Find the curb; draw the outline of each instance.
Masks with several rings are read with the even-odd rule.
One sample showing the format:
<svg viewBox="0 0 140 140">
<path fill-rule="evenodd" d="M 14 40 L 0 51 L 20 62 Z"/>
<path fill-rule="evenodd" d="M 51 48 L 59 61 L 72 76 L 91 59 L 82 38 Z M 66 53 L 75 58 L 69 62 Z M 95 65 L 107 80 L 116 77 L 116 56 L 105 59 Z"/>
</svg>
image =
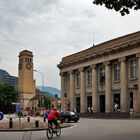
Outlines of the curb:
<svg viewBox="0 0 140 140">
<path fill-rule="evenodd" d="M 29 128 L 19 129 L 15 129 L 11 128 L 10 130 L 10 128 L 4 129 L 0 129 L 0 132 L 11 132 L 20 131 L 18 132 L 27 131 L 40 131 L 45 130 L 49 127 L 44 127 L 46 128 Z M 71 126 L 71 124 L 66 124 L 68 125 L 61 125 L 61 128 L 66 128 Z"/>
</svg>

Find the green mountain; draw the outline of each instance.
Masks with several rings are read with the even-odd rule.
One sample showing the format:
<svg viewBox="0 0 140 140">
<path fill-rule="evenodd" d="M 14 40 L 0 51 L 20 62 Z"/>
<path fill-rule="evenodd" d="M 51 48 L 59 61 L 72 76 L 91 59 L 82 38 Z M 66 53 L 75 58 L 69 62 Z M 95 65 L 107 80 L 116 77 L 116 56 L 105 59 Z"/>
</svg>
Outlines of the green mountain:
<svg viewBox="0 0 140 140">
<path fill-rule="evenodd" d="M 44 86 L 45 87 L 39 86 L 37 86 L 37 90 L 38 88 L 39 90 L 45 92 L 43 93 L 49 94 L 53 97 L 55 97 L 56 94 L 60 99 L 60 97 L 61 91 L 58 89 L 54 87 Z"/>
</svg>

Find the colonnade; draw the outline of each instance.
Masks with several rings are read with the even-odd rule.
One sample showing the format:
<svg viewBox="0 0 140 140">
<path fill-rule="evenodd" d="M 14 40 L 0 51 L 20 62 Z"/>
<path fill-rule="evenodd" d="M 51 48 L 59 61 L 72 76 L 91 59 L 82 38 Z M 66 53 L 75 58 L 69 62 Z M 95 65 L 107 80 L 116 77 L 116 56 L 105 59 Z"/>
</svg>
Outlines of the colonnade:
<svg viewBox="0 0 140 140">
<path fill-rule="evenodd" d="M 120 65 L 120 108 L 121 112 L 128 112 L 128 79 L 127 74 L 128 74 L 126 57 L 123 57 L 119 59 Z M 113 107 L 112 88 L 112 81 L 111 68 L 110 61 L 106 61 L 102 63 L 105 67 L 105 111 L 106 113 L 114 111 L 112 105 Z M 97 112 L 99 112 L 98 107 L 98 69 L 97 64 L 94 64 L 89 67 L 92 69 L 92 105 L 94 109 L 92 110 L 96 113 Z M 80 76 L 80 113 L 85 113 L 86 111 L 86 92 L 85 73 L 84 68 L 79 68 Z M 69 95 L 70 105 L 70 110 L 74 110 L 76 108 L 75 97 L 75 84 L 74 71 L 70 70 L 72 71 L 69 71 L 70 81 L 69 89 L 70 89 Z M 61 99 L 62 97 L 61 103 L 62 105 L 61 106 L 63 110 L 66 110 L 65 91 L 64 92 L 65 81 L 64 74 L 61 74 Z M 134 95 L 134 106 L 135 110 L 140 112 L 140 107 L 137 106 L 140 106 L 140 95 Z M 137 94 L 140 94 L 140 54 L 137 54 L 136 56 L 138 60 L 138 77 L 138 89 Z"/>
</svg>

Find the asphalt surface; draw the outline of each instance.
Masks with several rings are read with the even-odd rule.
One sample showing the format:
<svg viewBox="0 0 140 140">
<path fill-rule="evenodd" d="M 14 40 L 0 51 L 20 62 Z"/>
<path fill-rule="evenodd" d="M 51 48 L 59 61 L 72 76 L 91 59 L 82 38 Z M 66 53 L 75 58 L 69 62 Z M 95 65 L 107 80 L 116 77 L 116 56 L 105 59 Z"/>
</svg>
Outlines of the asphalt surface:
<svg viewBox="0 0 140 140">
<path fill-rule="evenodd" d="M 64 129 L 61 137 L 57 139 L 62 140 L 140 140 L 140 120 L 132 119 L 80 119 L 80 122 L 76 124 L 76 126 Z M 42 138 L 41 140 L 43 140 Z"/>
<path fill-rule="evenodd" d="M 70 123 L 71 125 L 71 127 L 69 127 L 62 129 L 62 135 L 59 137 L 54 136 L 53 140 L 54 139 L 61 140 L 140 140 L 140 120 L 138 119 L 91 119 L 81 118 L 79 122 L 77 123 Z M 0 132 L 0 140 L 47 140 L 46 134 L 46 130 L 41 130 L 43 131 L 25 131 L 19 132 Z"/>
</svg>

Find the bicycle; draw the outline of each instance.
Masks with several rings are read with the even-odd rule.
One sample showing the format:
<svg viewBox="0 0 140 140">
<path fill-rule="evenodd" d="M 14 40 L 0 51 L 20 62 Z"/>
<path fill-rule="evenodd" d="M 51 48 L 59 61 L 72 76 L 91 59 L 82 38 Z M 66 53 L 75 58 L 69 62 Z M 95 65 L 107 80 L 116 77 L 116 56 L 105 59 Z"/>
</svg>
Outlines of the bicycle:
<svg viewBox="0 0 140 140">
<path fill-rule="evenodd" d="M 58 138 L 61 134 L 61 128 L 59 122 L 58 123 L 57 127 L 53 122 L 51 126 L 48 122 L 48 127 L 46 131 L 46 134 L 48 139 L 52 139 L 54 134 L 56 134 L 56 135 Z"/>
</svg>

